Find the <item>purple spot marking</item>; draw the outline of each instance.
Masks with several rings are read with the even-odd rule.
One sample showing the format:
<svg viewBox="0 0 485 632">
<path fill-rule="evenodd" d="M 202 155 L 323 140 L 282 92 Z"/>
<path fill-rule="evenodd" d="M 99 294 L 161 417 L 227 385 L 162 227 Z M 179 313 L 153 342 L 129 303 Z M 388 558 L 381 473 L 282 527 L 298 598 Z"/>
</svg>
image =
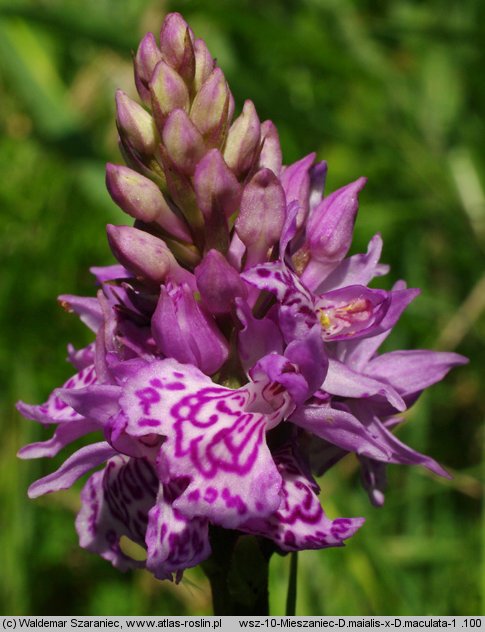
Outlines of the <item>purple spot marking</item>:
<svg viewBox="0 0 485 632">
<path fill-rule="evenodd" d="M 220 400 L 217 404 L 216 407 L 218 411 L 224 414 L 228 414 L 229 415 L 234 414 L 230 407 L 227 404 L 224 400 Z"/>
<path fill-rule="evenodd" d="M 252 469 L 260 448 L 264 441 L 264 433 L 265 429 L 263 416 L 244 412 L 240 407 L 240 400 L 236 397 L 228 396 L 227 390 L 219 388 L 207 388 L 199 391 L 197 395 L 184 397 L 171 408 L 171 414 L 175 421 L 173 425 L 176 434 L 175 443 L 175 457 L 188 455 L 195 468 L 207 479 L 212 478 L 221 471 L 246 474 Z M 191 440 L 186 443 L 186 426 L 191 436 L 198 429 Z M 213 413 L 214 407 L 218 413 L 222 413 L 217 421 Z M 213 432 L 201 432 L 211 427 Z M 239 434 L 238 430 L 241 426 L 245 430 Z"/>
<path fill-rule="evenodd" d="M 184 390 L 187 388 L 186 387 L 183 383 L 179 382 L 174 382 L 166 385 L 165 389 L 172 391 L 177 391 Z"/>
<path fill-rule="evenodd" d="M 242 500 L 240 496 L 236 494 L 236 495 L 232 496 L 228 488 L 224 488 L 222 492 L 222 497 L 224 500 L 227 508 L 236 508 L 237 512 L 241 515 L 245 514 L 247 511 L 247 506 Z"/>
<path fill-rule="evenodd" d="M 55 410 L 59 411 L 63 410 L 69 406 L 66 403 L 60 399 L 56 397 L 54 400 L 54 404 Z"/>
<path fill-rule="evenodd" d="M 151 427 L 156 427 L 160 426 L 160 421 L 156 419 L 150 418 L 143 418 L 138 421 L 138 425 L 144 427 L 148 426 Z"/>
<path fill-rule="evenodd" d="M 257 272 L 258 276 L 265 278 L 269 277 L 271 274 L 272 273 L 268 270 L 263 268 L 264 269 L 258 269 Z"/>
<path fill-rule="evenodd" d="M 194 490 L 188 494 L 188 500 L 191 502 L 195 502 L 199 499 L 200 495 L 200 493 L 198 489 Z"/>
<path fill-rule="evenodd" d="M 309 317 L 313 320 L 314 319 L 316 320 L 315 312 L 309 307 L 305 305 L 301 305 L 299 312 L 301 314 Z"/>
<path fill-rule="evenodd" d="M 205 500 L 210 504 L 212 504 L 216 499 L 218 495 L 218 491 L 213 487 L 208 487 L 205 492 L 204 496 L 204 500 Z"/>
<path fill-rule="evenodd" d="M 142 409 L 144 414 L 150 414 L 151 405 L 160 402 L 160 396 L 154 388 L 148 387 L 146 388 L 135 391 L 135 395 L 138 397 L 140 405 Z"/>
<path fill-rule="evenodd" d="M 95 379 L 95 374 L 94 367 L 91 367 L 87 372 L 82 381 L 83 381 L 84 384 L 89 384 L 89 383 L 94 381 Z M 81 372 L 80 376 L 83 373 Z"/>
<path fill-rule="evenodd" d="M 348 519 L 342 518 L 338 518 L 333 521 L 331 529 L 331 534 L 335 537 L 343 536 L 348 530 L 352 522 Z"/>
</svg>

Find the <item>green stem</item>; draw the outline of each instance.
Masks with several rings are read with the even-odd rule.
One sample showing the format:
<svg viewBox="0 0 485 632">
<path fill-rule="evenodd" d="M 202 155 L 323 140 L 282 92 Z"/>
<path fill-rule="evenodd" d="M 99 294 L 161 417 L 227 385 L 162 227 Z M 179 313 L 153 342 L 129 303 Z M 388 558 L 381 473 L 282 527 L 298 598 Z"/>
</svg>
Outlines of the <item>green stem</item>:
<svg viewBox="0 0 485 632">
<path fill-rule="evenodd" d="M 268 551 L 264 544 L 263 539 L 250 536 L 243 536 L 236 532 L 212 527 L 210 536 L 213 555 L 202 565 L 211 585 L 214 615 L 234 615 L 261 616 L 269 614 L 268 573 L 269 562 L 272 551 Z"/>
<path fill-rule="evenodd" d="M 290 572 L 288 586 L 286 605 L 286 616 L 295 616 L 296 608 L 297 586 L 298 551 L 294 551 L 296 552 L 291 553 L 290 566 Z"/>
</svg>

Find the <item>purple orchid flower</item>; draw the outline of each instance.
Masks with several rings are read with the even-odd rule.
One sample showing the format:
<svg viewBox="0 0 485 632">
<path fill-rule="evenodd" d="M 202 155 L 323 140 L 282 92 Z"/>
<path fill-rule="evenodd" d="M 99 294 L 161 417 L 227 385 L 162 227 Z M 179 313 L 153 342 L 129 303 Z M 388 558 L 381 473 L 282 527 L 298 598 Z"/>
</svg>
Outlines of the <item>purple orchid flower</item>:
<svg viewBox="0 0 485 632">
<path fill-rule="evenodd" d="M 329 342 L 376 335 L 393 327 L 402 309 L 402 305 L 407 305 L 419 290 L 398 290 L 391 292 L 370 289 L 362 285 L 351 285 L 316 295 L 308 290 L 293 271 L 280 261 L 256 266 L 242 275 L 245 280 L 259 289 L 268 291 L 276 296 L 279 307 L 279 322 L 286 341 L 304 338 L 313 326 L 320 324 L 322 338 Z"/>
<path fill-rule="evenodd" d="M 76 522 L 81 546 L 102 556 L 120 570 L 143 567 L 160 579 L 180 580 L 185 569 L 221 557 L 221 539 L 213 535 L 223 528 L 235 539 L 252 536 L 266 550 L 284 552 L 340 546 L 362 526 L 364 518 L 329 518 L 322 508 L 313 474 L 320 475 L 345 455 L 353 452 L 361 463 L 363 483 L 374 505 L 383 504 L 387 463 L 418 464 L 443 477 L 448 474 L 437 462 L 405 445 L 390 432 L 423 390 L 467 360 L 456 354 L 417 350 L 377 354 L 380 346 L 418 291 L 400 282 L 390 291 L 368 288 L 369 282 L 389 271 L 380 261 L 382 239 L 374 235 L 365 254 L 348 255 L 364 177 L 330 194 L 324 193 L 327 165 L 312 154 L 284 167 L 277 129 L 271 121 L 260 121 L 253 102 L 247 100 L 240 115 L 233 120 L 234 100 L 223 73 L 208 50 L 178 13 L 166 16 L 158 42 L 151 33 L 144 37 L 135 56 L 135 84 L 149 111 L 119 91 L 116 97 L 120 149 L 128 166 L 107 165 L 106 182 L 111 197 L 135 222 L 135 226 L 107 226 L 108 240 L 117 264 L 92 270 L 99 287 L 96 297 L 60 296 L 61 306 L 79 317 L 96 339 L 84 349 L 68 348 L 68 358 L 77 372 L 42 405 L 17 404 L 22 415 L 42 424 L 57 426 L 51 439 L 22 447 L 20 458 L 52 457 L 83 436 L 94 440 L 72 453 L 59 469 L 30 485 L 31 498 L 67 488 L 94 469 L 81 491 L 82 507 Z M 125 537 L 146 548 L 146 561 L 135 561 L 122 549 Z"/>
</svg>

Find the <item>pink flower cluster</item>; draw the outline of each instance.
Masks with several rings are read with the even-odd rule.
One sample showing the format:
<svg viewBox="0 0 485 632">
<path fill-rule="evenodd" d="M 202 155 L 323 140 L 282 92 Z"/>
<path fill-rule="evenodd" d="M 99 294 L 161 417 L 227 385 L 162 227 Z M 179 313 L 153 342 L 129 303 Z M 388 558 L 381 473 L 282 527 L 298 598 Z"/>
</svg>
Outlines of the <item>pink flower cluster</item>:
<svg viewBox="0 0 485 632">
<path fill-rule="evenodd" d="M 69 349 L 69 359 L 78 372 L 41 405 L 18 404 L 23 416 L 56 428 L 52 439 L 23 447 L 21 458 L 51 457 L 85 434 L 99 438 L 70 455 L 57 471 L 31 484 L 28 495 L 35 497 L 68 487 L 87 472 L 102 465 L 85 483 L 77 526 L 81 546 L 97 553 L 120 569 L 144 566 L 160 579 L 176 577 L 211 555 L 210 529 L 214 526 L 267 538 L 281 552 L 339 546 L 363 524 L 363 518 L 328 518 L 322 508 L 312 473 L 321 474 L 350 451 L 357 455 L 372 503 L 383 503 L 386 463 L 419 464 L 442 476 L 447 474 L 435 461 L 403 444 L 390 432 L 424 389 L 466 360 L 457 354 L 417 350 L 378 354 L 379 347 L 418 292 L 399 281 L 391 291 L 369 289 L 369 283 L 389 270 L 379 262 L 382 246 L 380 235 L 372 237 L 367 253 L 348 256 L 363 178 L 332 193 L 324 193 L 326 166 L 312 154 L 283 167 L 277 130 L 271 121 L 261 122 L 250 100 L 234 120 L 234 101 L 223 74 L 202 40 L 196 38 L 180 14 L 169 14 L 163 23 L 159 44 L 150 32 L 142 41 L 135 58 L 135 79 L 142 106 L 120 91 L 116 97 L 120 148 L 128 166 L 107 165 L 107 187 L 114 201 L 135 221 L 134 226 L 108 226 L 108 240 L 118 264 L 92 270 L 100 287 L 96 297 L 61 296 L 60 301 L 93 331 L 95 341 L 83 350 Z M 145 562 L 132 560 L 119 545 L 124 535 L 147 549 Z"/>
</svg>

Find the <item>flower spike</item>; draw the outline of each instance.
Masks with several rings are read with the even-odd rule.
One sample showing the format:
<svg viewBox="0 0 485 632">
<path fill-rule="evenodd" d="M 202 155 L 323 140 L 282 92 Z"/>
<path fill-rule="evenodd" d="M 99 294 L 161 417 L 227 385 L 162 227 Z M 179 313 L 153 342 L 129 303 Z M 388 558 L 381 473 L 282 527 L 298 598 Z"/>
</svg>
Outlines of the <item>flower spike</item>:
<svg viewBox="0 0 485 632">
<path fill-rule="evenodd" d="M 227 573 L 243 577 L 247 569 L 229 567 L 247 551 L 256 556 L 256 583 L 264 584 L 265 565 L 271 553 L 339 547 L 362 527 L 365 518 L 327 517 L 319 499 L 320 490 L 312 475 L 321 475 L 350 452 L 360 465 L 362 483 L 373 505 L 383 505 L 387 464 L 418 465 L 447 478 L 447 471 L 432 458 L 404 444 L 391 432 L 423 391 L 467 360 L 455 353 L 415 350 L 380 352 L 380 347 L 418 292 L 399 280 L 390 291 L 370 288 L 370 283 L 390 270 L 380 260 L 383 244 L 379 234 L 371 239 L 366 253 L 349 255 L 363 177 L 331 193 L 324 191 L 328 165 L 313 153 L 284 166 L 277 127 L 269 120 L 261 122 L 254 104 L 248 99 L 234 122 L 234 98 L 223 73 L 208 50 L 179 13 L 169 13 L 162 24 L 159 42 L 151 32 L 142 39 L 134 59 L 135 84 L 143 105 L 116 91 L 116 123 L 121 151 L 128 166 L 106 165 L 106 186 L 114 202 L 134 221 L 134 225 L 107 225 L 107 237 L 117 264 L 91 268 L 98 288 L 94 297 L 60 296 L 61 307 L 76 314 L 92 333 L 92 342 L 83 349 L 67 348 L 74 375 L 39 405 L 17 404 L 22 415 L 55 431 L 49 439 L 27 445 L 18 452 L 21 459 L 52 457 L 70 449 L 61 467 L 29 486 L 31 498 L 67 488 L 94 468 L 83 489 L 76 527 L 82 547 L 102 557 L 120 570 L 145 568 L 160 580 L 181 580 L 184 570 L 207 561 L 205 569 L 227 583 Z M 125 537 L 146 549 L 146 560 L 132 559 L 121 546 Z M 85 443 L 74 453 L 69 445 L 82 437 Z"/>
</svg>

